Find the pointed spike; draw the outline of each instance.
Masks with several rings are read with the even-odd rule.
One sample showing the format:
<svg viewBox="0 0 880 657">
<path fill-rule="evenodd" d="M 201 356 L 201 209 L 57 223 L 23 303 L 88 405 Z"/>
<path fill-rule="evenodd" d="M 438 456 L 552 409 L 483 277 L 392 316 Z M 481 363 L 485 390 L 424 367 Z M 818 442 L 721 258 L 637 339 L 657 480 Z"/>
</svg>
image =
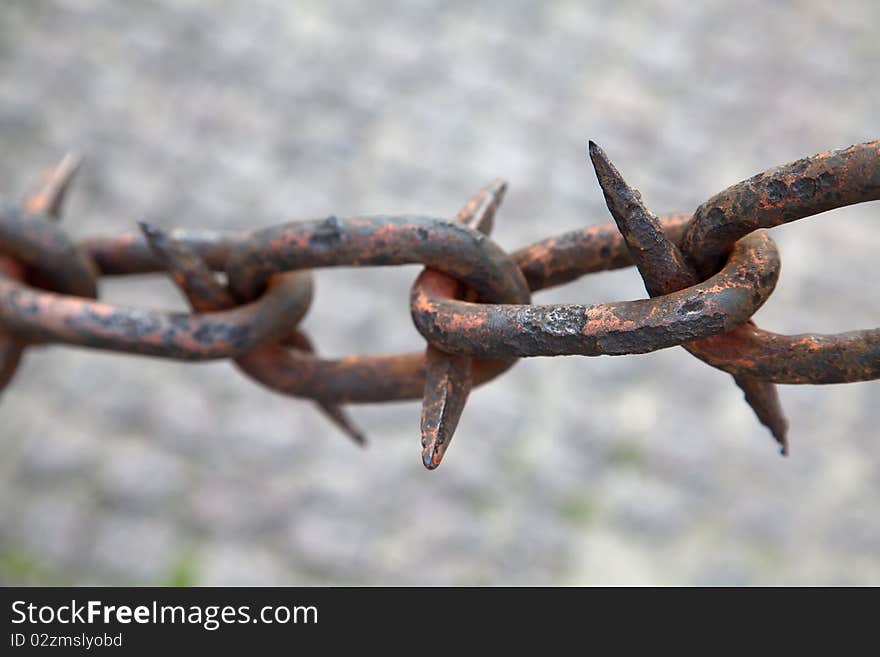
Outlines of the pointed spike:
<svg viewBox="0 0 880 657">
<path fill-rule="evenodd" d="M 184 243 L 174 239 L 157 226 L 142 220 L 138 223 L 150 247 L 165 267 L 174 281 L 197 311 L 206 312 L 231 308 L 235 305 L 231 295 L 216 277 L 203 259 L 192 249 Z"/>
<path fill-rule="evenodd" d="M 364 447 L 368 444 L 364 433 L 353 421 L 341 405 L 320 401 L 315 401 L 324 415 L 347 435 L 357 444 Z M 284 340 L 284 344 L 293 348 L 314 355 L 315 349 L 309 336 L 303 330 L 295 330 L 289 337 Z"/>
<path fill-rule="evenodd" d="M 317 401 L 316 403 L 319 407 L 324 415 L 354 442 L 361 447 L 367 447 L 367 440 L 365 435 L 353 422 L 342 406 L 327 402 Z"/>
<path fill-rule="evenodd" d="M 188 292 L 186 285 L 190 278 L 196 278 L 213 279 L 213 275 L 204 260 L 185 244 L 174 239 L 164 230 L 155 225 L 144 220 L 138 220 L 138 225 L 153 253 L 173 276 L 184 292 Z"/>
<path fill-rule="evenodd" d="M 449 446 L 472 386 L 471 366 L 472 361 L 471 357 L 450 355 L 429 346 L 426 350 L 426 378 L 421 420 L 422 448 L 422 459 L 426 469 L 433 470 L 440 464 Z"/>
<path fill-rule="evenodd" d="M 137 223 L 142 233 L 150 243 L 152 245 L 156 245 L 160 250 L 164 252 L 167 239 L 164 231 L 157 226 L 144 220 L 139 220 Z"/>
<path fill-rule="evenodd" d="M 159 227 L 144 220 L 139 220 L 137 223 L 149 246 L 153 253 L 162 263 L 167 268 L 172 272 L 186 268 L 184 261 L 189 260 L 189 254 L 186 250 L 182 251 L 180 248 L 176 248 L 164 230 L 160 229 Z"/>
<path fill-rule="evenodd" d="M 752 408 L 761 423 L 768 428 L 780 447 L 780 453 L 784 456 L 789 455 L 789 445 L 787 437 L 788 423 L 783 411 L 776 386 L 772 383 L 751 378 L 734 376 L 734 380 L 743 392 L 747 402 Z"/>
<path fill-rule="evenodd" d="M 62 205 L 67 192 L 74 178 L 82 163 L 82 158 L 74 153 L 67 153 L 58 164 L 45 172 L 37 188 L 25 198 L 24 209 L 26 214 L 45 214 L 56 220 L 60 218 Z"/>
<path fill-rule="evenodd" d="M 495 179 L 470 198 L 456 216 L 455 221 L 487 235 L 491 233 L 494 223 L 494 216 L 502 201 L 507 189 L 507 182 L 501 179 Z"/>
<path fill-rule="evenodd" d="M 595 142 L 589 141 L 589 152 L 609 210 L 614 218 L 644 281 L 647 290 L 651 297 L 671 293 L 695 284 L 699 281 L 696 271 L 679 249 L 664 233 L 658 219 L 644 204 L 638 191 L 630 187 L 602 149 Z M 788 454 L 787 422 L 774 384 L 744 377 L 733 377 L 743 392 L 746 400 L 762 424 L 766 426 L 779 444 L 783 455 Z"/>
<path fill-rule="evenodd" d="M 426 469 L 433 470 L 439 465 L 449 445 L 472 387 L 472 358 L 447 354 L 429 345 L 425 353 L 425 386 L 423 398 L 421 425 L 422 459 Z M 470 198 L 456 216 L 455 221 L 487 235 L 491 233 L 494 223 L 494 216 L 506 193 L 507 183 L 501 179 L 495 179 Z M 419 281 L 457 299 L 470 296 L 456 280 L 426 269 Z"/>
<path fill-rule="evenodd" d="M 651 296 L 667 294 L 697 283 L 699 279 L 679 249 L 665 234 L 658 218 L 644 205 L 639 192 L 628 185 L 618 170 L 599 146 L 590 140 L 589 145 L 590 157 L 609 209 L 643 278 L 647 290 Z"/>
</svg>

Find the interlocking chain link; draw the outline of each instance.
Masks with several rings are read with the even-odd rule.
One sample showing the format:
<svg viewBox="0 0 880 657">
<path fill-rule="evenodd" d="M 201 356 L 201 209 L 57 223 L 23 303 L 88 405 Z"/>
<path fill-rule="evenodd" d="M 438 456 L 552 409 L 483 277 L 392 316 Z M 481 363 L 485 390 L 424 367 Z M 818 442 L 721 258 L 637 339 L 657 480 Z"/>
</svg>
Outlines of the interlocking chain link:
<svg viewBox="0 0 880 657">
<path fill-rule="evenodd" d="M 880 328 L 833 335 L 779 335 L 759 329 L 750 319 L 774 291 L 780 268 L 779 253 L 765 229 L 838 207 L 880 199 L 880 141 L 812 156 L 766 171 L 730 187 L 701 205 L 693 214 L 654 215 L 598 146 L 590 142 L 590 155 L 614 223 L 569 232 L 507 254 L 489 236 L 507 184 L 496 180 L 472 197 L 453 220 L 419 216 L 364 216 L 289 223 L 254 232 L 168 231 L 141 222 L 141 232 L 72 241 L 58 224 L 63 198 L 80 163 L 68 156 L 20 204 L 0 204 L 0 390 L 12 380 L 26 347 L 58 343 L 180 360 L 230 359 L 246 376 L 279 393 L 313 399 L 330 419 L 357 442 L 365 442 L 341 404 L 422 398 L 422 460 L 429 470 L 440 465 L 472 387 L 502 374 L 520 358 L 533 356 L 638 354 L 680 345 L 706 363 L 730 373 L 759 418 L 787 453 L 787 425 L 775 387 L 776 383 L 819 384 L 880 379 Z M 425 265 L 411 291 L 411 318 L 428 345 L 422 353 L 319 358 L 309 337 L 297 327 L 313 300 L 311 269 L 339 266 L 386 266 L 412 263 Z M 650 298 L 589 305 L 533 305 L 530 293 L 577 279 L 585 274 L 636 265 Z M 169 274 L 193 308 L 193 313 L 168 313 L 98 302 L 99 277 L 158 272 Z"/>
</svg>

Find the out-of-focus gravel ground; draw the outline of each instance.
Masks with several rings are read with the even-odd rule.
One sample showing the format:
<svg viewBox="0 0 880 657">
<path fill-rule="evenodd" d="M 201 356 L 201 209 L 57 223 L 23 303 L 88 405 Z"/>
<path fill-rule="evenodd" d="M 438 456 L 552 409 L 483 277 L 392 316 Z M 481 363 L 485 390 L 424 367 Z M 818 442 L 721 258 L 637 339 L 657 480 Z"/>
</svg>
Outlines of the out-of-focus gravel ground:
<svg viewBox="0 0 880 657">
<path fill-rule="evenodd" d="M 270 394 L 222 363 L 194 365 L 57 347 L 31 351 L 0 405 L 0 582 L 11 583 L 386 584 L 880 584 L 880 384 L 781 388 L 791 421 L 792 457 L 783 460 L 729 378 L 677 349 L 635 357 L 531 359 L 473 395 L 443 466 L 429 474 L 419 462 L 418 402 L 353 408 L 372 441 L 365 452 L 354 448 L 305 402 Z M 602 145 L 655 211 L 689 210 L 727 185 L 775 164 L 880 136 L 880 4 L 873 2 L 453 2 L 36 2 L 13 0 L 0 8 L 0 193 L 20 197 L 47 165 L 72 148 L 89 158 L 68 205 L 64 224 L 77 237 L 132 229 L 143 216 L 166 227 L 249 228 L 300 218 L 379 212 L 452 216 L 469 195 L 497 175 L 512 185 L 496 225 L 495 240 L 507 250 L 584 225 L 611 221 L 585 154 L 589 137 Z M 789 333 L 865 328 L 879 324 L 876 257 L 880 235 L 876 203 L 833 212 L 773 231 L 785 263 L 780 285 L 757 319 L 768 329 Z M 318 271 L 316 301 L 305 324 L 327 355 L 413 349 L 423 344 L 408 318 L 408 289 L 419 268 Z M 539 301 L 593 302 L 645 296 L 635 270 L 596 275 L 537 297 Z M 103 281 L 102 297 L 115 302 L 182 310 L 187 306 L 161 277 Z"/>
</svg>

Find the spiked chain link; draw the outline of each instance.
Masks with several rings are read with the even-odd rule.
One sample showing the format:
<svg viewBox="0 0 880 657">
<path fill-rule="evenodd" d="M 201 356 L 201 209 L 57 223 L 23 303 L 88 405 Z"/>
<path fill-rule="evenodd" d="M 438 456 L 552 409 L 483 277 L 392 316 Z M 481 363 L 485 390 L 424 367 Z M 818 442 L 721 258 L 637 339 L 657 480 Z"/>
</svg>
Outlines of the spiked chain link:
<svg viewBox="0 0 880 657">
<path fill-rule="evenodd" d="M 20 203 L 0 206 L 0 391 L 13 379 L 25 348 L 56 343 L 190 361 L 229 359 L 248 377 L 282 394 L 313 399 L 323 413 L 358 444 L 365 440 L 344 410 L 342 404 L 422 398 L 422 456 L 425 467 L 435 469 L 445 454 L 472 387 L 502 374 L 519 358 L 533 356 L 638 354 L 679 345 L 701 360 L 732 375 L 761 422 L 771 431 L 784 455 L 788 450 L 787 423 L 774 385 L 854 382 L 880 378 L 880 328 L 832 335 L 780 335 L 759 329 L 750 318 L 771 295 L 779 276 L 780 255 L 765 229 L 835 208 L 880 199 L 880 140 L 809 157 L 766 171 L 734 185 L 706 201 L 692 214 L 653 215 L 600 148 L 590 142 L 590 156 L 615 224 L 593 226 L 553 237 L 508 254 L 488 238 L 507 184 L 496 180 L 472 197 L 453 220 L 420 216 L 365 216 L 290 223 L 253 232 L 166 231 L 142 221 L 139 232 L 73 242 L 58 225 L 62 204 L 80 161 L 69 156 L 45 174 L 37 188 Z M 309 336 L 297 328 L 312 300 L 311 268 L 424 264 L 411 292 L 412 320 L 428 344 L 422 353 L 324 359 L 317 356 Z M 650 298 L 590 305 L 532 305 L 530 294 L 591 273 L 636 264 Z M 167 313 L 97 302 L 99 277 L 153 272 L 168 273 L 192 306 L 193 314 Z"/>
</svg>

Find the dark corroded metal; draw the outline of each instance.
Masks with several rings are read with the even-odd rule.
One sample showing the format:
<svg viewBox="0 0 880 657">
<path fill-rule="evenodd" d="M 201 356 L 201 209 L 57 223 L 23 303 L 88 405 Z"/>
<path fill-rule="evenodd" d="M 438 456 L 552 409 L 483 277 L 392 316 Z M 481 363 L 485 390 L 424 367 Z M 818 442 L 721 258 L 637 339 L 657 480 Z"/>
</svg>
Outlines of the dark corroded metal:
<svg viewBox="0 0 880 657">
<path fill-rule="evenodd" d="M 445 298 L 434 292 L 414 291 L 411 301 L 413 319 L 418 329 L 427 340 L 452 353 L 500 358 L 536 356 L 580 355 L 594 356 L 645 353 L 724 332 L 746 321 L 768 298 L 778 278 L 779 260 L 775 245 L 766 234 L 755 234 L 738 242 L 727 264 L 719 273 L 702 283 L 668 295 L 652 299 L 589 305 L 544 305 L 476 304 Z"/>
<path fill-rule="evenodd" d="M 448 274 L 468 285 L 480 295 L 481 300 L 492 303 L 520 303 L 529 298 L 528 288 L 522 274 L 508 255 L 482 233 L 461 225 L 430 217 L 408 216 L 369 216 L 350 218 L 331 217 L 322 220 L 290 223 L 256 232 L 250 239 L 236 246 L 229 255 L 226 270 L 231 288 L 239 300 L 250 300 L 261 290 L 270 275 L 286 271 L 342 266 L 382 266 L 420 263 Z"/>
<path fill-rule="evenodd" d="M 634 263 L 623 239 L 615 225 L 610 223 L 590 226 L 551 237 L 515 251 L 511 255 L 532 291 L 550 288 L 572 281 L 586 274 L 629 267 Z M 114 276 L 163 272 L 162 263 L 141 233 L 132 232 L 113 235 L 88 238 L 79 243 L 79 247 L 94 261 L 102 276 Z M 209 230 L 172 229 L 166 231 L 168 237 L 192 250 L 214 271 L 224 271 L 231 250 L 244 244 L 251 238 L 251 233 L 244 232 Z M 659 216 L 666 235 L 678 243 L 693 215 L 680 213 Z"/>
<path fill-rule="evenodd" d="M 3 204 L 0 208 L 0 253 L 14 258 L 29 268 L 28 277 L 40 286 L 66 294 L 89 298 L 97 297 L 97 272 L 87 257 L 55 222 L 45 215 L 28 214 L 9 204 Z"/>
<path fill-rule="evenodd" d="M 757 229 L 773 227 L 842 206 L 880 199 L 880 141 L 873 141 L 840 150 L 825 152 L 765 171 L 728 188 L 699 207 L 683 239 L 683 245 L 700 272 L 712 271 L 737 240 Z M 751 375 L 768 382 L 823 384 L 880 379 L 880 360 L 877 348 L 880 328 L 833 335 L 811 334 L 786 336 L 765 331 L 751 325 L 740 328 L 731 339 L 720 343 L 716 340 L 691 345 L 691 352 L 710 364 L 738 376 Z"/>
<path fill-rule="evenodd" d="M 194 361 L 233 357 L 246 352 L 265 342 L 280 339 L 305 313 L 311 301 L 311 286 L 309 277 L 301 272 L 289 277 L 279 277 L 271 281 L 266 291 L 257 301 L 223 312 L 189 315 L 181 313 L 168 313 L 123 307 L 75 297 L 37 290 L 9 278 L 0 277 L 0 323 L 8 333 L 22 340 L 63 343 L 99 349 Z"/>
<path fill-rule="evenodd" d="M 164 265 L 174 281 L 187 298 L 195 311 L 202 312 L 220 311 L 234 308 L 237 304 L 229 292 L 203 260 L 189 247 L 168 237 L 163 231 L 152 225 L 141 221 L 141 229 L 149 244 Z M 335 404 L 318 402 L 321 411 L 335 424 L 359 445 L 365 445 L 365 437 L 342 408 Z M 313 345 L 304 333 L 296 331 L 287 339 L 288 344 L 308 353 L 314 352 Z M 285 350 L 281 345 L 274 343 L 265 343 L 256 347 L 255 352 L 262 352 L 268 358 L 276 357 Z M 232 360 L 237 364 L 248 355 Z M 253 378 L 262 383 L 259 377 Z"/>
<path fill-rule="evenodd" d="M 601 148 L 591 141 L 589 145 L 590 157 L 606 200 L 607 206 L 627 244 L 645 284 L 646 289 L 652 297 L 671 293 L 698 283 L 699 277 L 693 267 L 679 248 L 664 232 L 659 220 L 644 204 L 638 191 L 629 186 Z M 783 455 L 788 453 L 787 430 L 788 426 L 777 392 L 773 384 L 745 375 L 734 376 L 736 384 L 743 390 L 745 398 L 763 424 L 768 427 L 779 444 Z M 717 342 L 723 343 L 726 337 L 717 335 Z"/>
<path fill-rule="evenodd" d="M 528 300 L 528 290 L 516 265 L 492 243 L 476 231 L 436 219 L 404 217 L 391 218 L 368 217 L 343 220 L 332 219 L 288 225 L 237 240 L 229 250 L 228 274 L 230 283 L 242 279 L 241 271 L 254 272 L 247 264 L 248 258 L 272 262 L 275 271 L 306 267 L 358 264 L 398 264 L 421 262 L 445 271 L 496 298 Z M 269 387 L 285 394 L 308 397 L 325 402 L 371 402 L 422 397 L 426 386 L 424 353 L 389 355 L 351 356 L 340 359 L 322 359 L 300 351 L 286 350 L 271 356 L 261 351 L 251 352 L 237 362 L 239 367 Z M 472 364 L 473 383 L 478 384 L 496 376 L 511 363 L 480 359 Z M 138 240 L 128 239 L 118 243 L 104 242 L 101 247 L 104 254 L 113 254 L 109 261 L 119 262 L 118 256 L 128 250 L 140 252 L 143 248 Z M 182 241 L 204 250 L 204 244 L 184 234 Z M 157 267 L 157 261 L 141 257 L 142 266 Z M 261 278 L 266 275 L 266 268 L 254 280 L 253 288 L 259 288 Z M 309 243 L 318 245 L 321 254 L 311 254 Z"/>
<path fill-rule="evenodd" d="M 0 331 L 0 393 L 4 390 L 14 377 L 20 363 L 25 345 L 5 331 Z M 13 280 L 20 281 L 25 280 L 25 269 L 13 259 L 5 256 L 0 256 L 0 277 L 7 277 Z"/>
<path fill-rule="evenodd" d="M 60 220 L 62 207 L 67 191 L 77 172 L 81 163 L 80 157 L 68 153 L 57 165 L 46 170 L 37 186 L 24 198 L 22 216 L 26 220 L 32 217 L 44 217 L 51 222 Z M 0 330 L 0 392 L 7 386 L 14 376 L 21 361 L 26 343 Z M 79 271 L 82 256 L 80 251 L 74 248 L 66 250 L 67 255 L 56 253 L 57 261 L 39 262 L 43 272 L 43 281 L 47 280 L 46 271 L 54 272 L 56 280 L 65 280 L 65 276 L 72 271 Z M 28 278 L 27 270 L 20 261 L 8 256 L 0 256 L 0 272 L 16 281 L 23 282 Z M 96 283 L 91 267 L 88 267 L 88 282 L 80 289 L 88 294 L 96 290 Z M 74 284 L 71 293 L 77 289 Z M 29 247 L 34 245 L 26 240 Z"/>
<path fill-rule="evenodd" d="M 153 250 L 143 234 L 138 231 L 113 235 L 88 238 L 80 242 L 80 247 L 92 260 L 103 276 L 113 276 L 164 272 L 161 260 Z M 214 271 L 223 271 L 230 252 L 233 247 L 246 241 L 250 237 L 248 232 L 205 230 L 173 229 L 166 231 L 169 239 L 184 245 L 198 256 Z"/>
<path fill-rule="evenodd" d="M 55 342 L 185 360 L 229 358 L 249 377 L 279 393 L 312 398 L 330 419 L 356 440 L 363 438 L 339 403 L 422 398 L 422 461 L 430 469 L 440 464 L 472 387 L 493 378 L 524 356 L 575 354 L 589 355 L 642 353 L 676 345 L 732 374 L 756 413 L 786 448 L 786 424 L 773 383 L 827 383 L 880 378 L 880 329 L 836 335 L 781 336 L 758 329 L 749 319 L 771 294 L 779 273 L 778 252 L 766 232 L 756 231 L 839 206 L 880 198 L 880 141 L 810 157 L 760 174 L 719 194 L 690 215 L 654 216 L 596 146 L 590 152 L 616 224 L 594 226 L 549 238 L 507 256 L 487 235 L 506 186 L 499 181 L 482 190 L 467 203 L 454 221 L 414 216 L 372 216 L 293 223 L 258 231 L 230 232 L 153 229 L 73 243 L 55 222 L 78 161 L 65 158 L 20 205 L 0 204 L 0 390 L 13 376 L 25 346 Z M 411 316 L 427 343 L 423 353 L 318 358 L 310 339 L 296 327 L 311 303 L 311 269 L 338 266 L 378 266 L 423 263 L 425 267 L 411 291 Z M 530 292 L 566 283 L 585 274 L 637 264 L 651 298 L 606 304 L 530 306 Z M 195 309 L 194 315 L 141 310 L 96 302 L 98 276 L 169 272 Z"/>
<path fill-rule="evenodd" d="M 446 353 L 429 343 L 425 352 L 425 388 L 422 401 L 421 430 L 422 460 L 426 468 L 433 469 L 439 465 L 448 447 L 473 384 L 473 361 L 471 357 Z M 456 222 L 489 236 L 493 227 L 495 214 L 502 201 L 507 186 L 504 181 L 495 180 L 468 201 L 456 217 Z M 454 278 L 427 267 L 413 285 L 417 288 L 424 285 L 443 290 L 446 295 L 456 299 L 473 298 L 473 294 Z"/>
<path fill-rule="evenodd" d="M 358 445 L 366 447 L 367 441 L 366 435 L 354 422 L 342 405 L 336 403 L 320 400 L 313 400 L 326 417 Z M 297 330 L 284 341 L 285 345 L 311 356 L 315 356 L 316 350 L 311 340 L 305 332 Z M 251 374 L 251 378 L 259 383 L 266 385 L 262 379 Z"/>
<path fill-rule="evenodd" d="M 97 294 L 95 267 L 87 252 L 75 245 L 53 221 L 58 215 L 62 199 L 77 168 L 77 159 L 69 157 L 46 175 L 40 187 L 24 201 L 24 212 L 8 204 L 0 214 L 0 249 L 28 267 L 28 279 L 63 294 L 35 289 L 23 283 L 23 276 L 8 275 L 0 277 L 0 322 L 11 339 L 21 342 L 59 342 L 88 347 L 188 360 L 231 357 L 288 332 L 289 326 L 304 315 L 311 301 L 311 281 L 307 274 L 292 275 L 272 281 L 266 294 L 258 301 L 225 313 L 192 317 L 181 314 L 153 312 L 119 307 L 90 300 Z"/>
<path fill-rule="evenodd" d="M 621 234 L 615 224 L 602 224 L 587 227 L 551 237 L 514 252 L 512 256 L 525 277 L 532 292 L 553 287 L 573 281 L 587 274 L 633 266 L 634 261 Z M 665 232 L 673 241 L 678 242 L 691 219 L 691 214 L 675 213 L 661 216 L 659 220 Z"/>
<path fill-rule="evenodd" d="M 270 387 L 288 394 L 321 400 L 351 403 L 367 403 L 421 398 L 425 389 L 425 355 L 417 352 L 392 355 L 351 356 L 340 359 L 320 359 L 295 351 L 273 360 L 253 353 L 240 366 L 253 368 L 252 374 Z M 519 250 L 513 256 L 527 277 L 533 291 L 561 284 L 588 273 L 629 266 L 632 261 L 622 237 L 613 225 L 601 225 L 567 233 Z M 118 253 L 117 262 L 124 262 L 129 248 L 136 260 L 152 270 L 161 269 L 159 262 L 140 256 L 143 247 L 133 235 L 120 240 L 104 239 L 101 253 Z M 494 378 L 510 366 L 510 360 L 474 359 L 472 366 L 473 385 L 478 385 Z M 209 241 L 205 232 L 197 239 L 190 232 L 174 231 L 169 235 L 202 253 L 207 253 Z M 662 219 L 674 234 L 681 235 L 689 215 L 671 215 Z M 422 283 L 430 287 L 440 283 L 429 274 Z M 229 245 L 234 239 L 228 234 L 221 234 Z M 439 294 L 456 295 L 448 290 L 438 290 Z"/>
<path fill-rule="evenodd" d="M 318 359 L 303 353 L 293 352 L 286 356 L 284 363 L 268 360 L 257 365 L 264 383 L 287 394 L 328 401 L 363 403 L 420 398 L 425 388 L 424 354 L 417 352 L 393 355 L 351 356 L 341 359 Z M 629 266 L 633 263 L 622 237 L 613 224 L 589 227 L 550 238 L 515 252 L 512 256 L 525 276 L 532 291 L 559 285 L 590 273 Z M 80 245 L 97 263 L 103 275 L 118 275 L 164 271 L 164 267 L 140 233 L 125 233 L 120 235 L 87 239 Z M 167 233 L 170 239 L 184 244 L 200 256 L 213 269 L 222 270 L 232 249 L 250 239 L 249 233 L 174 229 Z M 473 365 L 473 383 L 479 384 L 490 380 L 508 368 L 510 361 L 475 359 Z M 672 235 L 681 235 L 690 215 L 677 214 L 660 217 L 665 229 Z M 250 355 L 250 362 L 256 362 L 256 356 Z"/>
<path fill-rule="evenodd" d="M 880 328 L 828 335 L 816 334 L 782 335 L 764 331 L 748 323 L 729 334 L 721 344 L 713 337 L 689 345 L 689 351 L 711 365 L 737 376 L 751 376 L 770 382 L 784 384 L 824 384 L 845 383 L 880 379 Z"/>
<path fill-rule="evenodd" d="M 737 240 L 757 229 L 774 227 L 829 210 L 853 204 L 880 199 L 880 141 L 872 141 L 839 150 L 824 152 L 767 170 L 728 188 L 708 200 L 697 209 L 683 239 L 684 250 L 690 254 L 699 272 L 704 275 L 715 271 Z"/>
<path fill-rule="evenodd" d="M 348 403 L 371 403 L 422 398 L 425 388 L 425 367 L 424 352 L 355 356 L 333 359 L 318 358 L 298 351 L 286 351 L 282 358 L 271 359 L 252 353 L 238 364 L 270 388 L 292 396 L 298 396 L 325 401 Z M 475 359 L 472 370 L 473 385 L 478 385 L 494 378 L 509 367 L 509 361 Z"/>
</svg>

